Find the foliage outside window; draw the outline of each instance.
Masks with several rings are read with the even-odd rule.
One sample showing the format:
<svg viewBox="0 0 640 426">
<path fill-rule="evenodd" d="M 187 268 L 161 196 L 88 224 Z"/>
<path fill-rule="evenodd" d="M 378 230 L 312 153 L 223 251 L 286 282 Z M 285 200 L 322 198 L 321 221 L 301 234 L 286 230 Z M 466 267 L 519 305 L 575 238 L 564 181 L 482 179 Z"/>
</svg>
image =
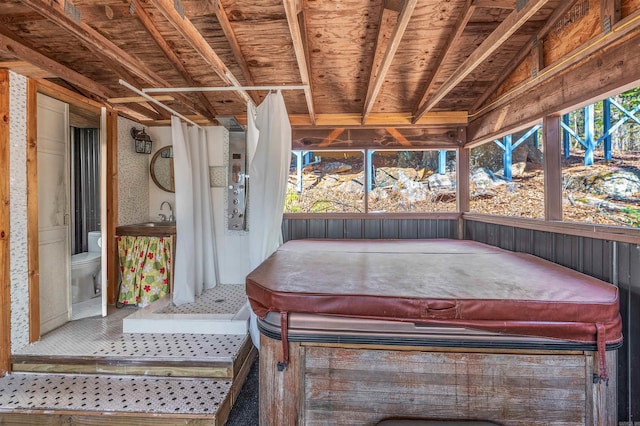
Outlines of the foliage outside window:
<svg viewBox="0 0 640 426">
<path fill-rule="evenodd" d="M 544 181 L 543 164 L 544 158 L 541 139 L 542 129 L 539 124 L 533 127 L 471 149 L 470 156 L 470 211 L 478 213 L 539 219 L 544 219 Z"/>
<path fill-rule="evenodd" d="M 456 190 L 455 186 L 456 156 L 454 151 L 423 151 L 359 150 L 357 151 L 293 151 L 285 203 L 285 213 L 321 213 L 338 212 L 343 213 L 390 212 L 438 212 L 456 210 Z M 365 207 L 365 197 L 368 197 L 368 208 Z M 366 170 L 366 164 L 369 164 L 369 175 Z M 365 162 L 365 155 L 369 157 Z"/>
<path fill-rule="evenodd" d="M 636 227 L 640 227 L 640 113 L 640 87 L 574 111 L 563 117 L 562 183 L 563 187 L 563 217 L 564 221 Z"/>
</svg>

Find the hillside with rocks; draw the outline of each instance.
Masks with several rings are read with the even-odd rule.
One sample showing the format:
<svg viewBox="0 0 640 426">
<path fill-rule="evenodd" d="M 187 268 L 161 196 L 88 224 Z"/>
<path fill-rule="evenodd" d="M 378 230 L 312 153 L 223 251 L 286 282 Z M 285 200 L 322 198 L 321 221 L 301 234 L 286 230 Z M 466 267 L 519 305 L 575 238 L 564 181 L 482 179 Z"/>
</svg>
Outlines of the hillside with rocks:
<svg viewBox="0 0 640 426">
<path fill-rule="evenodd" d="M 563 174 L 563 212 L 565 221 L 640 227 L 640 153 L 616 152 L 612 161 L 606 162 L 596 154 L 596 164 L 584 167 L 581 152 L 562 160 Z M 514 152 L 513 177 L 511 182 L 503 177 L 501 158 L 493 153 L 482 153 L 472 156 L 470 179 L 471 212 L 539 219 L 544 219 L 544 179 L 541 152 L 525 146 L 519 153 Z M 423 167 L 419 164 L 403 164 L 397 157 L 390 156 L 374 160 L 373 184 L 369 195 L 369 212 L 450 212 L 456 210 L 456 179 L 455 160 L 448 161 L 445 174 L 436 174 L 433 162 L 421 162 L 434 168 Z M 304 168 L 302 176 L 303 192 L 297 193 L 297 178 L 294 167 L 290 173 L 286 211 L 311 213 L 330 212 L 364 213 L 365 175 L 361 157 L 325 158 L 319 155 L 320 161 Z"/>
</svg>

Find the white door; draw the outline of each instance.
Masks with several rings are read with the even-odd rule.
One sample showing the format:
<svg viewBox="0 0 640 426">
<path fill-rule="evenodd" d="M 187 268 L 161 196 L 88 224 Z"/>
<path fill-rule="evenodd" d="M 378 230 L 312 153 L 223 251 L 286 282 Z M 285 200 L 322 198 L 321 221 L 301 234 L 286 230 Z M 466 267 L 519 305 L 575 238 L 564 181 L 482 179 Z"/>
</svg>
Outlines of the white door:
<svg viewBox="0 0 640 426">
<path fill-rule="evenodd" d="M 39 242 L 39 274 L 41 335 L 69 321 L 71 312 L 70 281 L 69 211 L 69 168 L 68 157 L 69 123 L 68 104 L 38 93 L 37 126 L 38 204 Z"/>
</svg>

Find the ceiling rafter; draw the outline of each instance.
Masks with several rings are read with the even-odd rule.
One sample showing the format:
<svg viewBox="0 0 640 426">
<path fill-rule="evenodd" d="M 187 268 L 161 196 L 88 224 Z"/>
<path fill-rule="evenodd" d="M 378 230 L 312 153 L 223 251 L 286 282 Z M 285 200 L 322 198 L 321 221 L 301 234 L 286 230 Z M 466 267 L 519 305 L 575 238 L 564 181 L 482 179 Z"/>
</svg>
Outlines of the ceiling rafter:
<svg viewBox="0 0 640 426">
<path fill-rule="evenodd" d="M 243 86 L 231 72 L 198 30 L 188 18 L 182 16 L 175 10 L 173 1 L 169 0 L 150 0 L 153 4 L 167 20 L 183 37 L 192 47 L 213 69 L 213 70 L 223 82 L 229 86 L 240 87 Z M 233 92 L 246 101 L 255 102 L 245 90 L 239 90 Z M 170 87 L 169 84 L 164 87 Z"/>
<path fill-rule="evenodd" d="M 170 62 L 183 78 L 188 85 L 195 86 L 199 85 L 195 81 L 173 49 L 169 45 L 156 27 L 151 18 L 147 13 L 138 0 L 133 0 L 135 5 L 135 13 L 139 20 Z M 201 93 L 197 93 L 196 95 L 212 119 L 217 115 L 216 110 L 207 97 Z"/>
<path fill-rule="evenodd" d="M 313 101 L 309 71 L 307 50 L 303 32 L 300 25 L 299 14 L 303 14 L 301 0 L 283 0 L 285 10 L 294 50 L 301 79 L 301 84 L 307 86 L 304 90 L 307 107 L 311 123 L 315 123 L 316 119 L 316 115 Z M 304 15 L 301 16 L 304 20 Z"/>
<path fill-rule="evenodd" d="M 442 66 L 450 57 L 455 50 L 462 34 L 476 8 L 477 0 L 467 0 L 463 10 L 459 17 L 453 32 L 450 35 L 446 43 L 446 48 L 442 50 L 437 60 L 436 68 L 428 83 L 424 92 L 415 108 L 413 123 L 414 124 L 421 118 L 417 116 L 419 107 L 424 103 L 433 89 L 435 83 L 442 72 Z"/>
<path fill-rule="evenodd" d="M 9 33 L 8 29 L 0 27 L 0 50 L 4 51 L 45 70 L 51 74 L 68 81 L 79 87 L 83 88 L 102 98 L 106 98 L 110 97 L 111 93 L 109 89 L 55 61 L 38 52 L 27 46 L 14 35 Z"/>
<path fill-rule="evenodd" d="M 550 0 L 531 0 L 520 10 L 515 10 L 509 14 L 506 18 L 481 44 L 447 79 L 442 85 L 417 111 L 413 120 L 419 120 L 425 113 L 429 111 L 491 55 L 503 45 L 509 38 L 512 35 L 545 5 Z"/>
<path fill-rule="evenodd" d="M 410 19 L 417 3 L 417 0 L 405 0 L 399 13 L 395 10 L 386 7 L 382 10 L 372 69 L 369 81 L 368 88 L 362 115 L 364 125 L 374 105 L 382 86 Z M 391 34 L 388 33 L 393 29 Z"/>
<path fill-rule="evenodd" d="M 481 95 L 470 109 L 470 112 L 476 112 L 482 105 L 504 82 L 519 65 L 526 58 L 530 55 L 533 47 L 533 43 L 527 43 L 520 51 L 506 66 L 500 75 L 485 92 Z M 556 9 L 546 22 L 544 26 L 538 31 L 536 37 L 539 42 L 549 33 L 557 21 L 561 17 L 565 15 L 575 4 L 572 2 L 562 2 Z"/>
<path fill-rule="evenodd" d="M 154 86 L 169 86 L 168 82 L 124 51 L 97 31 L 85 23 L 76 21 L 69 17 L 64 11 L 63 7 L 55 2 L 51 2 L 44 0 L 20 0 L 25 4 L 43 16 L 57 26 L 64 29 L 75 37 L 95 54 L 108 58 L 109 65 L 118 64 L 129 73 Z M 193 102 L 189 97 L 180 95 L 180 100 L 187 108 L 200 114 L 206 114 L 206 110 Z"/>
<path fill-rule="evenodd" d="M 102 99 L 108 99 L 114 95 L 110 89 L 59 63 L 34 50 L 19 40 L 17 36 L 9 33 L 9 31 L 4 28 L 0 30 L 0 50 L 11 54 L 17 56 L 33 65 L 42 69 L 72 84 L 74 87 L 82 89 Z M 141 107 L 129 107 L 129 109 L 154 120 L 162 118 L 161 116 L 153 111 L 140 106 Z"/>
<path fill-rule="evenodd" d="M 245 58 L 243 54 L 236 36 L 232 28 L 225 10 L 220 0 L 210 0 L 213 4 L 213 9 L 224 34 L 229 43 L 236 62 L 241 70 L 247 86 L 254 86 L 256 85 Z M 255 96 L 253 99 L 258 100 Z"/>
</svg>

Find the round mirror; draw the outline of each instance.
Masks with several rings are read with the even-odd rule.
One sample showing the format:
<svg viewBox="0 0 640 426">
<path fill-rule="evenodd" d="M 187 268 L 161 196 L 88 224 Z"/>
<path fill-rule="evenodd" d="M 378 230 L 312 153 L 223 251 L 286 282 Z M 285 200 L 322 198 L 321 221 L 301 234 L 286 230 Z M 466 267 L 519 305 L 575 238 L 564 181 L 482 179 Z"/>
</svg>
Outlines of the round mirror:
<svg viewBox="0 0 640 426">
<path fill-rule="evenodd" d="M 150 174 L 155 184 L 162 190 L 173 193 L 175 189 L 174 184 L 173 153 L 172 146 L 165 146 L 156 152 L 153 157 L 150 164 Z"/>
</svg>

